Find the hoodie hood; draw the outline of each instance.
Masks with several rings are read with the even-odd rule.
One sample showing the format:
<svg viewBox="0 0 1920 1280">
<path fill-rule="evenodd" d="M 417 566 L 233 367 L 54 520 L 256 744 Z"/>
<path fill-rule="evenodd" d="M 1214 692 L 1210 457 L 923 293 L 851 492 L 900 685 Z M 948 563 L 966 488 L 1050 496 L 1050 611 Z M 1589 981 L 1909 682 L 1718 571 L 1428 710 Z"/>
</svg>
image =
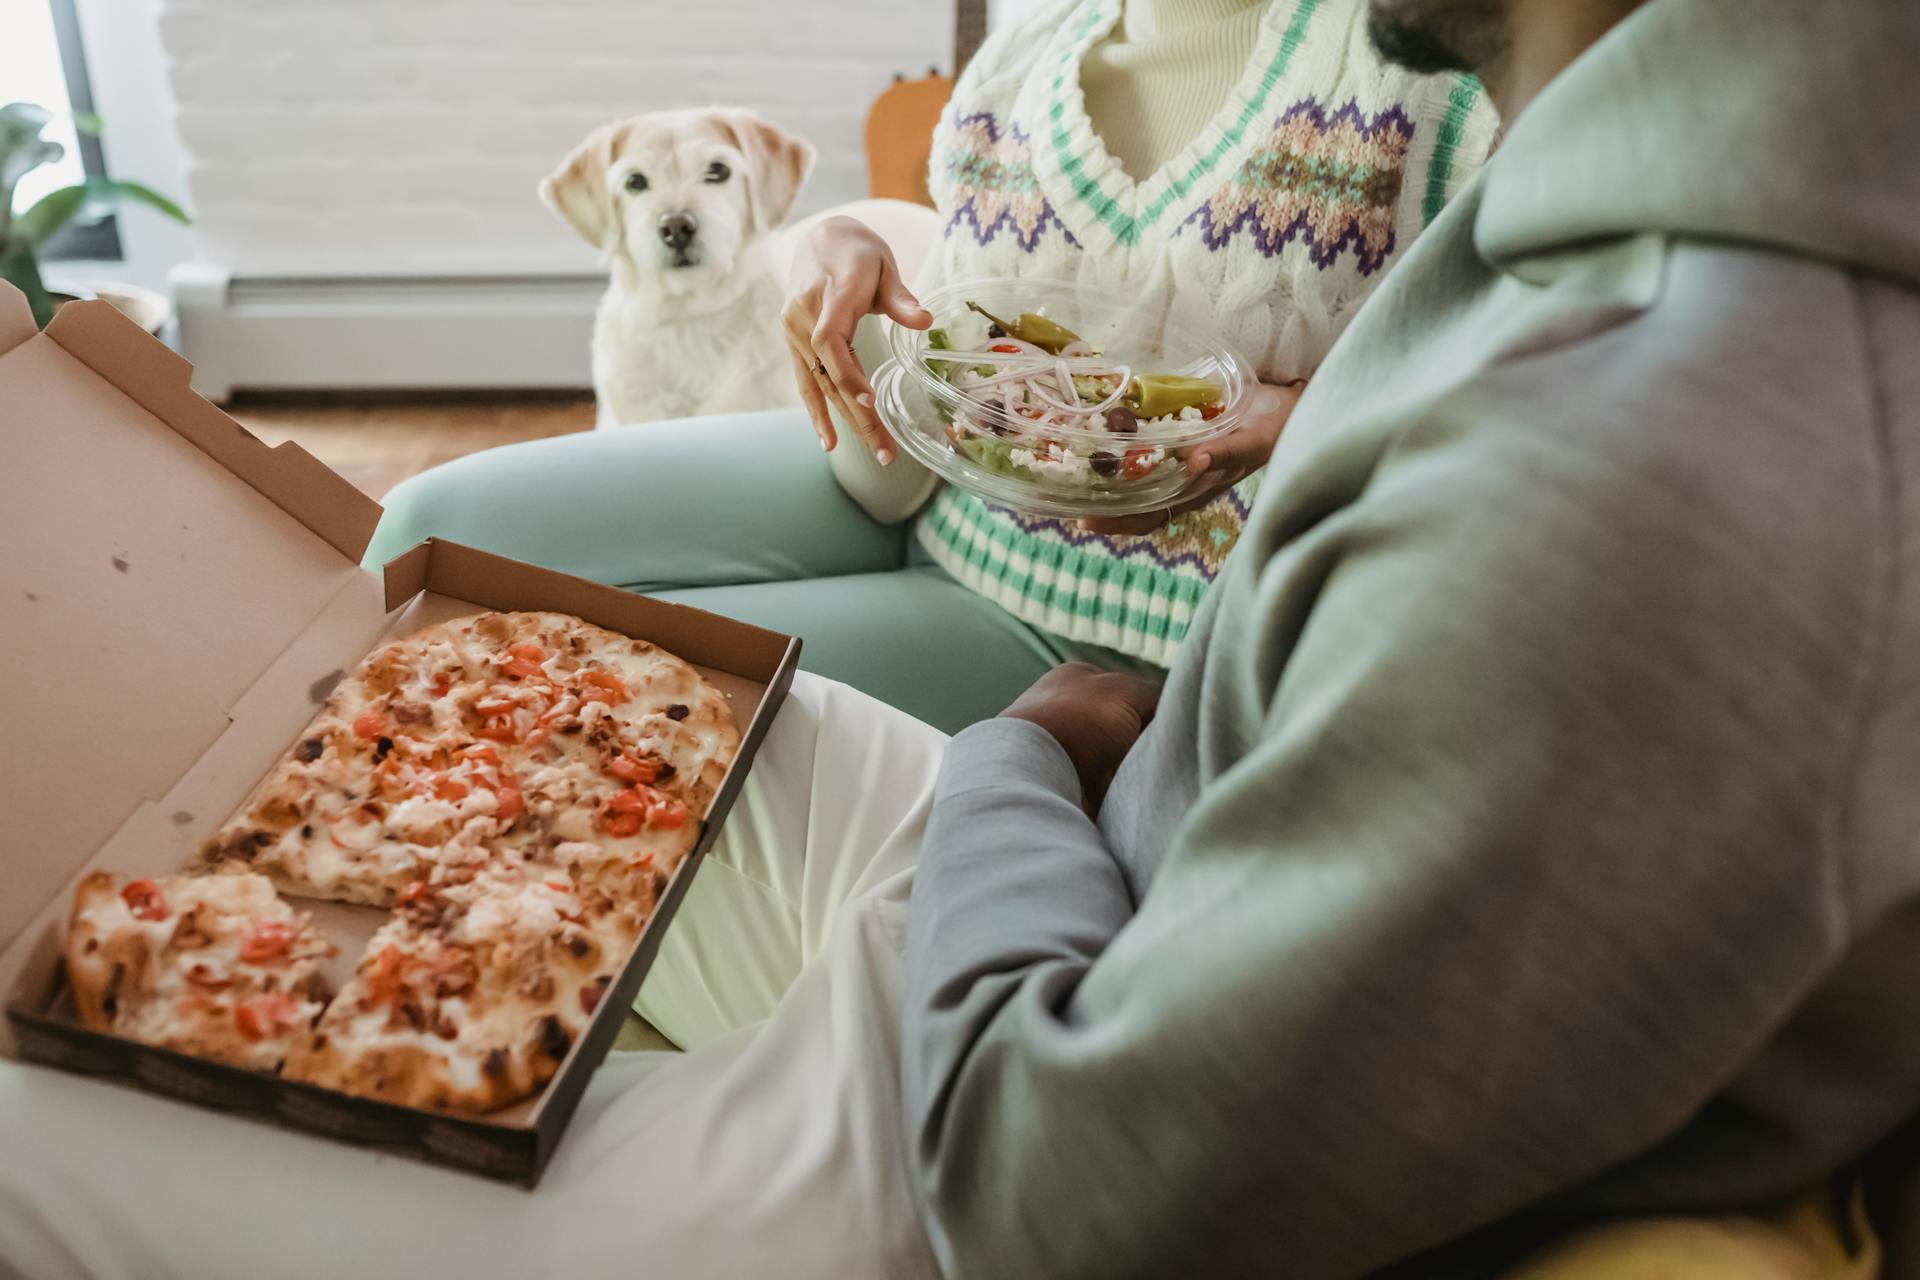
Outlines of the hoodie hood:
<svg viewBox="0 0 1920 1280">
<path fill-rule="evenodd" d="M 1565 70 L 1519 115 L 1487 170 L 1475 227 L 1476 245 L 1489 260 L 1502 264 L 1592 241 L 1650 232 L 1762 245 L 1920 282 L 1920 0 L 1648 0 Z"/>
</svg>

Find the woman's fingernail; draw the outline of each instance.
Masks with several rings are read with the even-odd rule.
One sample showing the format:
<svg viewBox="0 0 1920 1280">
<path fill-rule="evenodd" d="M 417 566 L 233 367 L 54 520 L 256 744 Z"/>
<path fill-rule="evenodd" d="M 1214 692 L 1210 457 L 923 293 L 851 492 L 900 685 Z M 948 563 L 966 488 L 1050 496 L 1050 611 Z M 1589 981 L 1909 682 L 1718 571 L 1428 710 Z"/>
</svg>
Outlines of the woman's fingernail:
<svg viewBox="0 0 1920 1280">
<path fill-rule="evenodd" d="M 817 434 L 817 438 L 822 451 L 829 452 L 830 448 L 829 442 L 824 434 Z"/>
<path fill-rule="evenodd" d="M 864 407 L 871 408 L 874 406 L 874 400 L 871 394 L 862 392 L 856 396 L 856 401 Z"/>
<path fill-rule="evenodd" d="M 889 465 L 894 461 L 895 455 L 893 450 L 889 448 L 883 447 L 876 452 L 877 461 L 884 467 Z"/>
<path fill-rule="evenodd" d="M 1194 470 L 1199 471 L 1206 471 L 1211 465 L 1211 456 L 1205 453 L 1195 454 L 1192 460 Z"/>
</svg>

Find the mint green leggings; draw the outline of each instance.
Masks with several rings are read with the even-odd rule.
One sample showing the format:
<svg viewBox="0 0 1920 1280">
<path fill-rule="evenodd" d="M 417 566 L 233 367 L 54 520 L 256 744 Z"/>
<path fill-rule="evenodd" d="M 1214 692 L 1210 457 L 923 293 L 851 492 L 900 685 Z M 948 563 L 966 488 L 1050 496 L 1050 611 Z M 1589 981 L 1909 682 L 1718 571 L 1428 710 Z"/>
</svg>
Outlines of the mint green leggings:
<svg viewBox="0 0 1920 1280">
<path fill-rule="evenodd" d="M 801 667 L 841 680 L 948 732 L 997 713 L 1048 668 L 1069 657 L 1093 656 L 1023 622 L 959 584 L 924 558 L 907 525 L 887 527 L 873 521 L 839 489 L 799 409 L 636 425 L 502 447 L 464 457 L 412 478 L 392 491 L 366 561 L 374 566 L 433 535 L 802 637 Z"/>
</svg>

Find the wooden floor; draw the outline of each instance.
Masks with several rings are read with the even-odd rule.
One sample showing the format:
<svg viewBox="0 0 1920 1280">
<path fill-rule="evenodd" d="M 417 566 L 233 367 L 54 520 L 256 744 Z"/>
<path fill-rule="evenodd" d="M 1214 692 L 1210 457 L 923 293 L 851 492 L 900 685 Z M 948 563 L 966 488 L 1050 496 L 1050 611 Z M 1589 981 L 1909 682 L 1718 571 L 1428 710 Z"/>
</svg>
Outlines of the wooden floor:
<svg viewBox="0 0 1920 1280">
<path fill-rule="evenodd" d="M 503 444 L 560 435 L 592 428 L 595 408 L 591 394 L 527 394 L 499 395 L 239 397 L 226 410 L 269 445 L 292 439 L 377 500 L 400 481 L 420 471 L 465 454 Z"/>
</svg>

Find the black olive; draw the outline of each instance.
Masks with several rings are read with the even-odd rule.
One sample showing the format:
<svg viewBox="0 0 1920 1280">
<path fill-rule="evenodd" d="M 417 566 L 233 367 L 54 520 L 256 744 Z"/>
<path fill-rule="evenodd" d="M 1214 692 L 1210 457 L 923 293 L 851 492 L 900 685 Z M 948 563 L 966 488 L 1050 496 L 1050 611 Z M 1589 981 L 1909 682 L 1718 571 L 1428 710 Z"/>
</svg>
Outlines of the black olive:
<svg viewBox="0 0 1920 1280">
<path fill-rule="evenodd" d="M 567 941 L 569 949 L 575 957 L 584 957 L 590 951 L 590 945 L 585 936 L 576 934 Z"/>
<path fill-rule="evenodd" d="M 671 780 L 676 774 L 676 768 L 670 763 L 662 763 L 655 778 L 655 782 L 665 782 Z"/>
<path fill-rule="evenodd" d="M 313 835 L 313 829 L 311 825 L 303 825 L 301 829 L 302 838 L 311 838 Z"/>
<path fill-rule="evenodd" d="M 996 323 L 990 324 L 987 332 L 989 339 L 998 339 L 1003 338 L 1007 335 L 1001 326 Z"/>
<path fill-rule="evenodd" d="M 1117 434 L 1132 434 L 1138 430 L 1138 420 L 1132 411 L 1122 406 L 1115 406 L 1106 412 L 1106 429 Z"/>
<path fill-rule="evenodd" d="M 393 740 L 385 735 L 377 738 L 375 759 L 380 762 L 391 752 L 393 745 Z"/>
<path fill-rule="evenodd" d="M 667 708 L 665 713 L 669 719 L 676 721 L 683 721 L 690 713 L 689 708 L 683 704 L 673 704 Z"/>
<path fill-rule="evenodd" d="M 571 1038 L 557 1018 L 550 1014 L 543 1019 L 540 1028 L 540 1049 L 549 1057 L 557 1062 L 565 1057 L 571 1045 Z"/>
<path fill-rule="evenodd" d="M 1092 454 L 1090 458 L 1090 467 L 1095 474 L 1105 477 L 1110 477 L 1118 473 L 1122 461 L 1117 455 L 1103 451 L 1099 451 Z"/>
<path fill-rule="evenodd" d="M 319 738 L 310 738 L 300 743 L 300 756 L 303 761 L 310 762 L 318 759 L 324 751 L 324 741 Z"/>
<path fill-rule="evenodd" d="M 484 1061 L 483 1070 L 488 1077 L 499 1078 L 506 1076 L 508 1065 L 508 1058 L 506 1052 L 498 1047 L 489 1051 Z"/>
<path fill-rule="evenodd" d="M 246 838 L 251 845 L 256 849 L 265 847 L 273 841 L 273 837 L 269 832 L 257 830 L 250 833 Z"/>
</svg>

